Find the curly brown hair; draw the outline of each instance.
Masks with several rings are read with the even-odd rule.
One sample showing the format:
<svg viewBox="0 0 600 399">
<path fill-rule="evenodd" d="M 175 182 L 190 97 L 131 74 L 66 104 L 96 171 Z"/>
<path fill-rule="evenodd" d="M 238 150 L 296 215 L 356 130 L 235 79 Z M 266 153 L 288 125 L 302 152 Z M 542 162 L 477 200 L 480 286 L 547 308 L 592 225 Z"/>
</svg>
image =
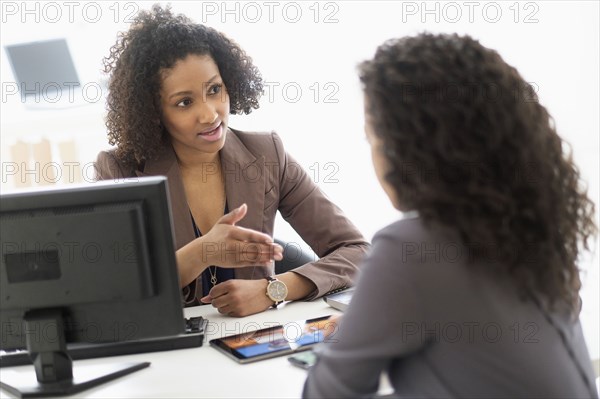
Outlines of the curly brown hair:
<svg viewBox="0 0 600 399">
<path fill-rule="evenodd" d="M 403 208 L 417 210 L 424 222 L 454 232 L 470 251 L 470 264 L 476 259 L 487 259 L 486 267 L 512 279 L 522 296 L 534 294 L 552 309 L 559 302 L 566 304 L 575 316 L 580 310 L 579 291 L 581 285 L 577 261 L 580 243 L 588 250 L 597 230 L 594 220 L 594 204 L 588 197 L 567 144 L 556 132 L 552 118 L 539 102 L 534 89 L 495 51 L 486 48 L 469 36 L 425 34 L 390 40 L 379 47 L 374 58 L 359 64 L 359 73 L 366 99 L 367 111 L 375 135 L 382 140 L 382 151 L 389 168 L 385 177 Z"/>
<path fill-rule="evenodd" d="M 167 131 L 157 122 L 161 116 L 160 105 L 161 70 L 172 68 L 176 62 L 191 54 L 198 55 L 210 55 L 217 65 L 230 97 L 230 114 L 247 113 L 259 107 L 258 100 L 263 92 L 262 77 L 250 58 L 237 44 L 215 29 L 194 22 L 182 15 L 173 15 L 169 6 L 163 8 L 156 4 L 148 11 L 139 11 L 127 33 L 119 33 L 116 44 L 111 47 L 109 56 L 104 58 L 104 72 L 110 73 L 106 123 L 109 143 L 117 146 L 116 156 L 126 165 L 135 168 L 154 157 L 169 138 Z"/>
</svg>

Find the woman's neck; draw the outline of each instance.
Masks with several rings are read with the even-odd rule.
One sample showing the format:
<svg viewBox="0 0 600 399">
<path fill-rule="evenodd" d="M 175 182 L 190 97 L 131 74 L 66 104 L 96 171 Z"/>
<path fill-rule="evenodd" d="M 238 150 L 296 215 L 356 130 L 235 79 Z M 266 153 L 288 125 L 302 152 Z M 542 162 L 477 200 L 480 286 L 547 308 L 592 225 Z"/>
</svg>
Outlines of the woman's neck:
<svg viewBox="0 0 600 399">
<path fill-rule="evenodd" d="M 180 169 L 187 171 L 199 171 L 218 168 L 220 164 L 219 152 L 213 153 L 207 153 L 191 150 L 193 151 L 182 151 L 175 148 L 176 155 Z"/>
</svg>

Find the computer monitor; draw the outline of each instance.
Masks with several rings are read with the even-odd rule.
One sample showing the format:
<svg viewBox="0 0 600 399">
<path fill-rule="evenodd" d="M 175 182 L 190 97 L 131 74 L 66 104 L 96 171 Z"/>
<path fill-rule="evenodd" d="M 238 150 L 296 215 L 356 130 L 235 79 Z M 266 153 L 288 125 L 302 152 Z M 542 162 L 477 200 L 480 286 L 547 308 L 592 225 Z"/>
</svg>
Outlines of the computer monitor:
<svg viewBox="0 0 600 399">
<path fill-rule="evenodd" d="M 0 374 L 1 387 L 17 395 L 53 395 L 77 392 L 147 366 L 147 362 L 115 368 L 109 376 L 101 375 L 88 381 L 79 381 L 66 348 L 66 343 L 91 342 L 98 344 L 184 334 L 185 326 L 176 262 L 166 177 L 146 177 L 119 183 L 106 181 L 63 188 L 37 190 L 0 195 L 0 329 L 1 333 L 0 350 L 27 348 L 36 369 L 29 388 L 15 386 L 5 378 L 7 373 Z"/>
</svg>

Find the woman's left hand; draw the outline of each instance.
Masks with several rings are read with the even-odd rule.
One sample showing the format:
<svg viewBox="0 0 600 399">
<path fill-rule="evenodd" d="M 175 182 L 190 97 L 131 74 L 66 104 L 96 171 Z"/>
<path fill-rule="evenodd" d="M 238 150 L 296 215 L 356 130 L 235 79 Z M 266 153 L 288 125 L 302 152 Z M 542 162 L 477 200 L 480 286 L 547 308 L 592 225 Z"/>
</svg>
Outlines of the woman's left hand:
<svg viewBox="0 0 600 399">
<path fill-rule="evenodd" d="M 200 299 L 202 303 L 210 303 L 222 314 L 237 317 L 242 317 L 261 312 L 273 305 L 273 301 L 267 297 L 266 292 L 268 282 L 266 279 L 254 280 L 231 279 L 213 287 L 207 295 Z"/>
</svg>

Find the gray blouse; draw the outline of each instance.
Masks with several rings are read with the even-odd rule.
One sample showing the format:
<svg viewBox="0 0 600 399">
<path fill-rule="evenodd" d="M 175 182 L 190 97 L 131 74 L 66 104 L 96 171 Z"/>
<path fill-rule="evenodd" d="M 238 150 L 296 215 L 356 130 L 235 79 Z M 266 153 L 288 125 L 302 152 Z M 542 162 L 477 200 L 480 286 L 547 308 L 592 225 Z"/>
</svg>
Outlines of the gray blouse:
<svg viewBox="0 0 600 399">
<path fill-rule="evenodd" d="M 532 300 L 520 300 L 512 283 L 481 272 L 483 264 L 467 267 L 469 248 L 439 233 L 427 229 L 418 217 L 396 222 L 377 233 L 373 240 L 373 246 L 363 266 L 352 301 L 337 330 L 326 343 L 318 346 L 318 363 L 311 369 L 302 394 L 306 398 L 374 396 L 377 391 L 381 373 L 386 371 L 397 396 L 426 398 L 457 397 L 486 398 L 598 398 L 591 364 L 579 321 L 558 312 L 548 314 Z"/>
</svg>

